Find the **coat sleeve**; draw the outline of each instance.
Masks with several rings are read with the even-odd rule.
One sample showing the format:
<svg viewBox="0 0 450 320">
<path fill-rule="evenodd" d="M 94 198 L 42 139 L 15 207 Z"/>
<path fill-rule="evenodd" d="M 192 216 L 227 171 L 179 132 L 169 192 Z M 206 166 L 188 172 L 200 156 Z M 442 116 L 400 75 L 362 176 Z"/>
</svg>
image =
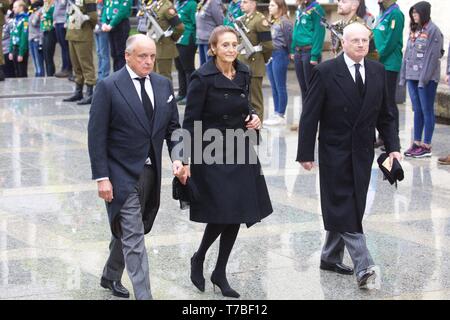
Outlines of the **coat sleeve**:
<svg viewBox="0 0 450 320">
<path fill-rule="evenodd" d="M 322 8 L 321 10 L 320 8 L 320 13 L 314 14 L 312 15 L 312 19 L 314 27 L 314 32 L 312 42 L 311 57 L 311 61 L 313 61 L 318 62 L 322 54 L 323 47 L 325 36 L 325 28 L 321 23 L 321 17 L 325 15 L 325 13 Z"/>
<path fill-rule="evenodd" d="M 429 39 L 430 43 L 425 61 L 429 61 L 429 65 L 424 69 L 428 72 L 421 72 L 418 86 L 421 88 L 425 87 L 429 82 L 438 68 L 440 68 L 442 49 L 443 51 L 443 36 L 439 29 L 436 29 L 433 33 Z"/>
<path fill-rule="evenodd" d="M 400 147 L 399 138 L 397 132 L 396 123 L 394 115 L 389 111 L 388 107 L 387 96 L 387 83 L 386 79 L 385 70 L 379 73 L 382 74 L 381 81 L 385 82 L 384 83 L 383 88 L 383 96 L 381 108 L 378 117 L 376 127 L 377 125 L 377 129 L 384 138 L 385 147 L 388 154 L 394 151 L 399 151 Z"/>
<path fill-rule="evenodd" d="M 113 17 L 110 23 L 110 26 L 114 28 L 115 27 L 123 20 L 129 17 L 131 12 L 132 2 L 131 0 L 124 0 L 120 2 L 120 8 L 118 9 L 118 13 Z"/>
<path fill-rule="evenodd" d="M 194 133 L 194 125 L 196 121 L 201 121 L 205 102 L 207 93 L 207 86 L 198 74 L 194 73 L 189 84 L 186 100 L 186 105 L 183 123 L 183 128 L 186 134 L 189 134 L 190 138 L 190 144 L 184 142 L 184 162 L 189 164 L 189 160 L 194 153 L 194 142 L 195 134 L 202 136 L 202 132 L 198 132 Z"/>
<path fill-rule="evenodd" d="M 215 0 L 211 2 L 210 6 L 212 17 L 215 22 L 217 26 L 223 25 L 224 16 L 220 0 Z"/>
<path fill-rule="evenodd" d="M 109 177 L 107 144 L 109 133 L 109 126 L 111 114 L 111 97 L 110 92 L 106 86 L 104 81 L 100 81 L 96 86 L 90 110 L 88 125 L 88 147 L 91 165 L 92 175 L 93 180 L 104 177 Z"/>
<path fill-rule="evenodd" d="M 302 162 L 314 161 L 314 154 L 317 130 L 326 96 L 326 91 L 322 77 L 318 68 L 314 68 L 313 71 L 310 84 L 301 115 L 299 126 L 298 145 L 296 162 Z"/>
<path fill-rule="evenodd" d="M 179 115 L 177 105 L 175 99 L 173 98 L 170 105 L 171 113 L 170 111 L 171 117 L 167 127 L 166 132 L 165 138 L 170 157 L 172 161 L 178 160 L 182 160 L 181 156 L 174 153 L 171 151 L 181 142 L 176 139 L 172 139 L 177 130 L 181 128 L 179 120 Z M 172 97 L 176 97 L 175 96 L 173 88 L 171 81 L 167 80 L 167 84 L 169 88 L 170 94 Z"/>
</svg>

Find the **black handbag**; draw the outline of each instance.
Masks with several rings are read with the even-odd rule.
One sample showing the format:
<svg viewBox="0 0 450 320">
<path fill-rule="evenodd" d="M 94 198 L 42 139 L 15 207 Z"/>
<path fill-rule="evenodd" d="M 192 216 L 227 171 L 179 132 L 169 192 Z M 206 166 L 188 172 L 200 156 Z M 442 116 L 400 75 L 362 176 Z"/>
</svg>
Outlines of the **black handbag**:
<svg viewBox="0 0 450 320">
<path fill-rule="evenodd" d="M 177 177 L 174 177 L 172 183 L 172 196 L 174 200 L 179 200 L 180 204 L 180 209 L 184 210 L 189 208 L 191 202 L 197 202 L 201 199 L 197 188 L 192 178 L 188 177 L 185 185 L 182 184 Z"/>
<path fill-rule="evenodd" d="M 391 185 L 395 184 L 395 185 L 397 189 L 397 181 L 402 181 L 404 178 L 404 172 L 400 163 L 397 159 L 393 158 L 392 166 L 390 166 L 389 157 L 388 153 L 383 153 L 378 157 L 377 162 L 381 171 L 382 171 L 384 176 L 382 180 L 388 180 Z"/>
</svg>

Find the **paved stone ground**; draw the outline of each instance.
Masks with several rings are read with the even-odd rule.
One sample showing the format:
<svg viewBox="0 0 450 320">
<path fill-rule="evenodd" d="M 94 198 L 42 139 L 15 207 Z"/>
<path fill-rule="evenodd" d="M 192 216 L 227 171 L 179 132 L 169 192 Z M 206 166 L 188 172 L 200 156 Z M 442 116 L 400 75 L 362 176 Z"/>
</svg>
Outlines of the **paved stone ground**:
<svg viewBox="0 0 450 320">
<path fill-rule="evenodd" d="M 318 171 L 306 172 L 295 162 L 297 133 L 289 130 L 290 124 L 297 122 L 301 106 L 298 87 L 294 74 L 289 71 L 289 102 L 286 126 L 267 130 L 262 147 L 262 161 L 274 209 L 271 216 L 250 229 L 242 228 L 231 256 L 228 268 L 230 284 L 247 299 L 450 299 L 450 209 L 450 167 L 436 165 L 437 156 L 450 152 L 450 126 L 436 125 L 432 159 L 404 160 L 405 179 L 396 189 L 383 180 L 374 162 L 364 225 L 370 250 L 381 274 L 375 290 L 367 292 L 358 290 L 354 277 L 319 271 L 320 250 L 324 237 L 320 212 Z M 109 231 L 104 205 L 97 197 L 95 183 L 90 180 L 90 168 L 87 150 L 87 126 L 89 107 L 62 102 L 62 95 L 69 95 L 74 85 L 65 79 L 46 78 L 40 79 L 9 79 L 0 84 L 0 299 L 112 299 L 110 293 L 99 286 L 100 275 L 108 253 Z M 223 299 L 220 294 L 214 293 L 209 279 L 217 254 L 217 243 L 208 253 L 205 264 L 206 292 L 201 294 L 191 283 L 189 277 L 189 260 L 200 241 L 204 225 L 188 221 L 188 212 L 179 210 L 177 202 L 171 199 L 171 175 L 169 158 L 165 151 L 161 208 L 152 233 L 146 237 L 153 294 L 156 299 Z M 401 142 L 404 147 L 409 145 L 412 132 L 413 117 L 410 104 L 400 105 Z M 273 112 L 270 89 L 266 83 L 264 90 L 267 116 Z M 122 281 L 131 290 L 131 285 L 126 273 Z M 352 264 L 346 253 L 345 263 Z M 185 107 L 179 106 L 181 118 Z"/>
</svg>

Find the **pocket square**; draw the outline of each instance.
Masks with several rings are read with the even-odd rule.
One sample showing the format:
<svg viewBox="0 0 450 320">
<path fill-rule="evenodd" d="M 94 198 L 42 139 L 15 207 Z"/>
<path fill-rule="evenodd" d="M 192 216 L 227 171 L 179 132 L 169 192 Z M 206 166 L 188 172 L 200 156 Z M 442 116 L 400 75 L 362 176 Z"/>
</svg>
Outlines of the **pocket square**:
<svg viewBox="0 0 450 320">
<path fill-rule="evenodd" d="M 169 99 L 168 97 L 167 103 L 170 103 L 173 99 L 173 95 L 170 95 Z"/>
</svg>

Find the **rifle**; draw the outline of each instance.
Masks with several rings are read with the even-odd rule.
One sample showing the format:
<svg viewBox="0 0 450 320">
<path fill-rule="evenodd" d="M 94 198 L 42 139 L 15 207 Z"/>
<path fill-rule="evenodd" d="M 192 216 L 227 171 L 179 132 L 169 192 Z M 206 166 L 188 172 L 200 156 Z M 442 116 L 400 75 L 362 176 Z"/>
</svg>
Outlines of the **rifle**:
<svg viewBox="0 0 450 320">
<path fill-rule="evenodd" d="M 233 25 L 236 30 L 239 34 L 242 40 L 237 49 L 239 53 L 244 54 L 245 54 L 246 58 L 248 59 L 252 57 L 256 52 L 260 52 L 262 51 L 262 47 L 261 45 L 253 46 L 251 42 L 248 38 L 246 34 L 246 33 L 250 31 L 248 29 L 242 21 L 242 20 L 245 16 L 245 15 L 235 19 L 230 12 L 228 12 L 228 16 L 229 20 Z"/>
<path fill-rule="evenodd" d="M 137 15 L 140 16 L 144 15 L 147 20 L 147 24 L 146 25 L 148 30 L 146 35 L 150 37 L 157 43 L 162 37 L 168 37 L 172 35 L 173 31 L 170 26 L 166 31 L 163 30 L 157 21 L 157 15 L 153 8 L 157 3 L 157 1 L 153 1 L 150 5 L 146 5 L 142 2 L 142 7 L 140 11 L 139 11 Z"/>
<path fill-rule="evenodd" d="M 336 55 L 340 54 L 336 52 L 337 48 L 339 47 L 339 43 L 341 42 L 343 38 L 343 34 L 337 30 L 336 26 L 334 25 L 330 25 L 328 21 L 327 21 L 325 17 L 321 17 L 321 22 L 320 20 L 321 25 L 325 27 L 326 29 L 330 30 L 331 34 L 332 34 L 331 41 L 333 49 L 334 52 L 335 50 L 335 55 Z"/>
<path fill-rule="evenodd" d="M 68 0 L 68 2 L 69 6 L 67 11 L 68 13 L 69 19 L 69 23 L 68 28 L 71 29 L 77 29 L 77 30 L 81 29 L 82 24 L 87 21 L 90 20 L 89 16 L 82 13 L 80 9 L 75 3 L 70 0 Z"/>
</svg>

